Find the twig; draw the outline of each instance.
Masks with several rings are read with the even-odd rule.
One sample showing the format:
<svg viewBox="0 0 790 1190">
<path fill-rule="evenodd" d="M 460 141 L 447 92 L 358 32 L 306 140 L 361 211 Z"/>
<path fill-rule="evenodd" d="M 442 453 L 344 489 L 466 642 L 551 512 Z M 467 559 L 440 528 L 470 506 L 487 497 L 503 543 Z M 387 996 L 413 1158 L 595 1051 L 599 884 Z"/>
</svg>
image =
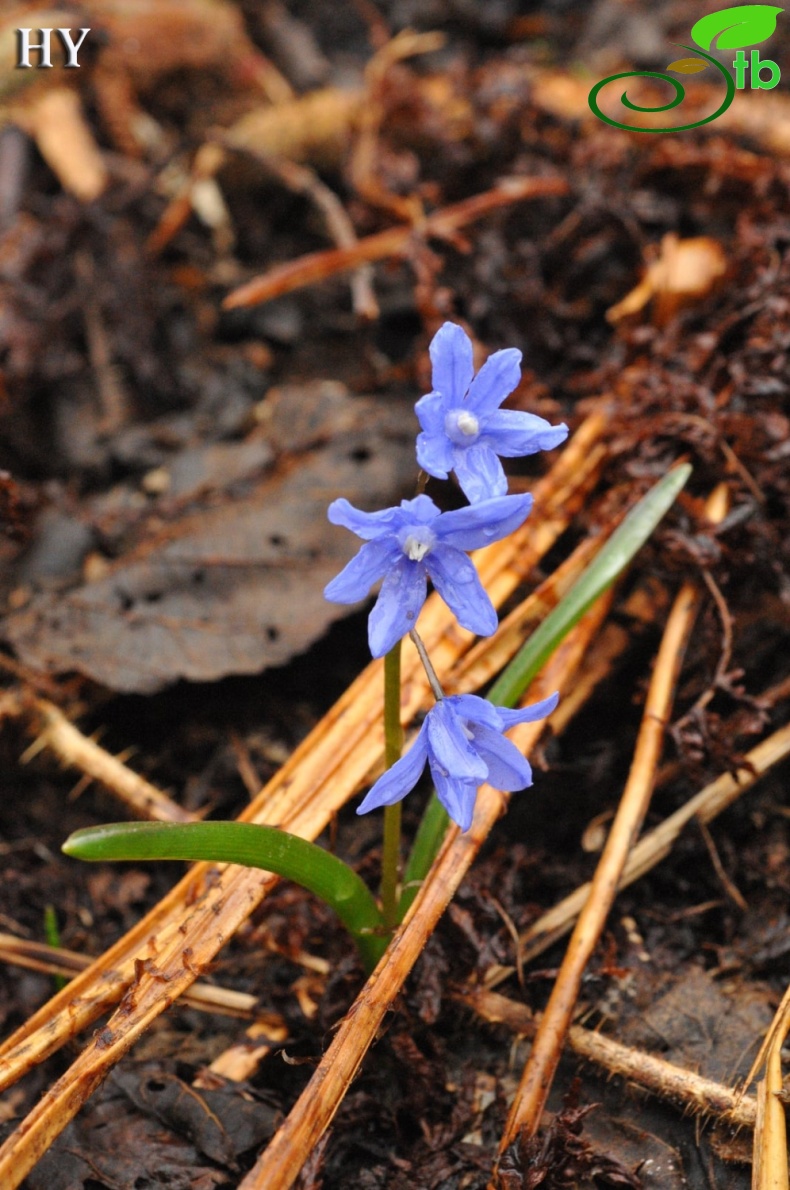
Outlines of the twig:
<svg viewBox="0 0 790 1190">
<path fill-rule="evenodd" d="M 572 1017 L 586 965 L 600 937 L 629 853 L 638 834 L 649 804 L 672 700 L 684 653 L 701 599 L 699 588 L 687 582 L 678 594 L 668 620 L 647 695 L 646 703 L 629 777 L 590 888 L 590 894 L 580 914 L 525 1068 L 500 1141 L 500 1154 L 510 1146 L 521 1131 L 531 1136 L 537 1131 Z M 721 484 L 713 494 L 706 509 L 709 519 L 722 520 L 727 508 L 727 488 Z"/>
<path fill-rule="evenodd" d="M 752 1190 L 788 1190 L 789 1183 L 786 1116 L 784 1105 L 781 1098 L 783 1087 L 781 1049 L 790 1028 L 790 1015 L 786 1006 L 776 1016 L 770 1032 L 771 1041 L 768 1049 L 764 1079 L 758 1084 L 757 1091 L 758 1112 L 754 1138 L 753 1159 Z"/>
<path fill-rule="evenodd" d="M 379 131 L 384 120 L 383 85 L 392 66 L 403 59 L 438 50 L 446 43 L 445 34 L 438 32 L 420 33 L 407 29 L 402 31 L 377 51 L 366 67 L 365 74 L 366 89 L 365 101 L 360 107 L 356 120 L 356 134 L 352 146 L 348 171 L 355 190 L 367 203 L 409 223 L 419 222 L 425 217 L 422 202 L 417 193 L 403 196 L 389 192 L 382 185 L 376 170 Z"/>
<path fill-rule="evenodd" d="M 691 821 L 708 824 L 752 787 L 769 769 L 790 754 L 790 725 L 786 725 L 759 744 L 744 757 L 744 765 L 736 778 L 729 773 L 723 774 L 641 839 L 632 850 L 617 886 L 619 891 L 633 883 L 669 855 L 675 843 Z M 591 885 L 587 882 L 540 917 L 521 937 L 523 962 L 530 961 L 546 950 L 568 932 L 589 897 Z"/>
<path fill-rule="evenodd" d="M 91 739 L 82 734 L 55 705 L 44 699 L 35 699 L 33 706 L 38 722 L 38 736 L 22 756 L 20 762 L 25 763 L 45 748 L 50 748 L 64 764 L 78 768 L 87 776 L 99 782 L 119 799 L 132 813 L 141 818 L 161 821 L 186 822 L 198 820 L 198 816 L 186 810 Z"/>
<path fill-rule="evenodd" d="M 339 198 L 311 167 L 264 152 L 251 144 L 243 149 L 288 189 L 306 198 L 314 204 L 323 217 L 329 237 L 340 248 L 351 249 L 359 242 L 351 220 Z M 214 180 L 217 173 L 227 160 L 228 149 L 239 148 L 219 133 L 220 143 L 208 142 L 198 150 L 190 173 L 176 194 L 167 205 L 146 244 L 147 254 L 158 256 L 188 220 L 195 206 L 195 196 L 199 188 Z M 378 316 L 379 310 L 372 284 L 373 274 L 370 264 L 362 264 L 353 272 L 350 284 L 354 311 L 360 317 L 373 322 Z"/>
<path fill-rule="evenodd" d="M 731 1126 L 755 1128 L 758 1104 L 755 1099 L 654 1056 L 632 1048 L 602 1034 L 577 1025 L 571 1025 L 568 1031 L 568 1045 L 578 1055 L 605 1069 L 609 1074 L 622 1077 L 664 1100 L 680 1103 L 685 1109 L 718 1117 Z M 485 989 L 475 989 L 456 998 L 472 1009 L 484 1020 L 494 1024 L 502 1024 L 519 1035 L 533 1036 L 541 1019 L 540 1015 L 535 1016 L 527 1006 Z"/>
<path fill-rule="evenodd" d="M 56 976 L 60 975 L 69 978 L 87 968 L 92 961 L 90 957 L 67 949 L 21 939 L 7 933 L 0 933 L 0 962 Z M 183 1005 L 207 1012 L 218 1013 L 244 1019 L 254 1018 L 257 1001 L 256 996 L 197 981 L 182 996 Z"/>
<path fill-rule="evenodd" d="M 419 227 L 397 226 L 359 240 L 353 247 L 332 249 L 308 254 L 296 260 L 275 267 L 234 290 L 224 299 L 223 308 L 232 309 L 260 304 L 304 286 L 313 284 L 367 263 L 408 254 L 413 238 L 450 238 L 463 227 L 497 209 L 530 199 L 565 194 L 569 184 L 560 177 L 539 177 L 535 178 L 507 178 L 490 190 L 433 213 Z"/>
<path fill-rule="evenodd" d="M 673 725 L 673 732 L 677 738 L 684 725 L 693 721 L 710 702 L 723 682 L 731 661 L 733 633 L 733 621 L 722 592 L 707 568 L 703 568 L 702 575 L 715 604 L 722 626 L 722 641 L 721 650 L 714 674 L 711 680 L 686 714 Z"/>
<path fill-rule="evenodd" d="M 119 369 L 114 365 L 111 340 L 103 320 L 101 310 L 95 294 L 97 290 L 94 260 L 87 250 L 74 255 L 74 271 L 80 285 L 86 341 L 101 411 L 99 426 L 101 433 L 110 437 L 128 420 L 129 402 L 121 380 Z"/>
<path fill-rule="evenodd" d="M 315 171 L 307 165 L 273 157 L 265 158 L 251 149 L 249 151 L 265 164 L 292 192 L 300 194 L 309 199 L 322 214 L 330 237 L 339 248 L 353 249 L 359 241 L 350 218 L 338 196 L 323 182 Z M 373 271 L 371 265 L 363 264 L 353 271 L 350 283 L 354 313 L 367 321 L 378 319 L 379 309 L 373 288 Z"/>
<path fill-rule="evenodd" d="M 720 857 L 714 840 L 706 824 L 698 819 L 697 825 L 710 858 L 713 868 L 729 899 L 743 912 L 748 911 L 748 905 L 740 891 L 728 875 Z"/>
</svg>

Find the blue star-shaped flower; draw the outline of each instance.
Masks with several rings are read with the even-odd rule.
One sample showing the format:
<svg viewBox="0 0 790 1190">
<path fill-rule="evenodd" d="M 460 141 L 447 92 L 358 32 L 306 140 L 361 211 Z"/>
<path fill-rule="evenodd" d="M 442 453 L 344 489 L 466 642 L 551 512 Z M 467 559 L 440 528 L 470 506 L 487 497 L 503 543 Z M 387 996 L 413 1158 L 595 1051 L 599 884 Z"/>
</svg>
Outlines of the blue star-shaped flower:
<svg viewBox="0 0 790 1190">
<path fill-rule="evenodd" d="M 465 831 L 471 826 L 478 787 L 486 781 L 499 790 L 512 792 L 532 785 L 532 768 L 512 741 L 504 737 L 503 732 L 516 724 L 542 719 L 551 713 L 557 705 L 559 694 L 550 697 L 525 708 L 514 710 L 498 707 L 475 695 L 446 696 L 430 710 L 410 750 L 377 780 L 357 810 L 358 814 L 398 802 L 410 792 L 420 778 L 427 759 L 439 799 L 450 817 Z"/>
<path fill-rule="evenodd" d="M 430 344 L 433 390 L 416 403 L 416 412 L 423 431 L 417 438 L 417 457 L 421 467 L 432 476 L 445 479 L 452 470 L 470 503 L 502 495 L 507 492 L 507 480 L 498 456 L 518 457 L 553 448 L 565 440 L 569 431 L 565 425 L 552 426 L 544 419 L 529 413 L 499 409 L 502 402 L 519 385 L 521 354 L 517 349 L 501 350 L 491 355 L 475 377 L 472 342 L 460 326 L 446 321 Z"/>
<path fill-rule="evenodd" d="M 325 598 L 339 603 L 354 603 L 364 598 L 377 580 L 384 580 L 368 622 L 369 645 L 373 657 L 381 657 L 414 627 L 425 598 L 428 576 L 461 625 L 479 635 L 490 635 L 497 629 L 497 615 L 466 552 L 502 539 L 521 525 L 531 509 L 532 497 L 528 494 L 501 497 L 443 513 L 426 494 L 401 502 L 400 506 L 370 513 L 356 509 L 344 498 L 333 501 L 328 510 L 329 521 L 349 529 L 365 541 L 358 553 L 324 589 Z"/>
</svg>

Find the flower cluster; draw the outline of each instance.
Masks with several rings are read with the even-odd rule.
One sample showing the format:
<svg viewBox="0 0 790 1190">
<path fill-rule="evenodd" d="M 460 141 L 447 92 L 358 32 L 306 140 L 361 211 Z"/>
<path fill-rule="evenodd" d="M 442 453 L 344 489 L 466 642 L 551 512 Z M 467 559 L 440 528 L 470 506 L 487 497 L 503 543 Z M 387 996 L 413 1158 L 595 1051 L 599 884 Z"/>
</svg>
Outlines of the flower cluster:
<svg viewBox="0 0 790 1190">
<path fill-rule="evenodd" d="M 531 495 L 507 495 L 507 480 L 499 458 L 521 456 L 554 447 L 566 439 L 567 426 L 553 426 L 535 415 L 498 408 L 519 383 L 521 353 L 513 348 L 493 353 L 478 374 L 474 374 L 472 343 L 461 327 L 448 322 L 436 334 L 430 346 L 433 391 L 417 401 L 416 410 L 422 431 L 417 438 L 417 461 L 428 474 L 445 480 L 452 470 L 470 503 L 465 508 L 443 513 L 426 494 L 379 512 L 362 512 L 342 498 L 329 505 L 329 521 L 349 529 L 364 541 L 358 553 L 324 589 L 326 598 L 341 603 L 358 603 L 379 580 L 382 586 L 367 623 L 372 656 L 383 657 L 414 627 L 426 597 L 428 577 L 462 626 L 479 635 L 491 635 L 497 628 L 497 614 L 467 553 L 504 538 L 523 524 L 533 504 Z M 556 704 L 556 696 L 516 712 L 497 707 L 473 695 L 442 698 L 429 713 L 411 750 L 375 783 L 357 812 L 397 802 L 416 784 L 427 759 L 443 806 L 464 831 L 471 823 L 476 791 L 485 780 L 502 790 L 513 791 L 531 784 L 531 767 L 502 732 L 515 724 L 545 717 Z"/>
</svg>

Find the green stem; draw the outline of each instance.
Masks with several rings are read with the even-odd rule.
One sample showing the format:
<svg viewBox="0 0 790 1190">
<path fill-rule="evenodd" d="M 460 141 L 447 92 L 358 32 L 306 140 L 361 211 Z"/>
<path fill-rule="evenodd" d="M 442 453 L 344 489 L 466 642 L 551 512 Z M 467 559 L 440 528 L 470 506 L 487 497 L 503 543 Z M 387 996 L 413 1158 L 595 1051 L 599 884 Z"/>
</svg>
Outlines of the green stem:
<svg viewBox="0 0 790 1190">
<path fill-rule="evenodd" d="M 316 844 L 273 827 L 240 822 L 206 822 L 182 824 L 145 822 L 139 823 L 109 824 L 77 831 L 69 837 L 62 849 L 68 855 L 87 861 L 122 860 L 158 860 L 165 859 L 232 863 L 265 870 L 294 881 L 315 894 L 333 909 L 352 935 L 368 972 L 373 969 L 386 948 L 387 939 L 382 916 L 369 889 L 352 868 Z"/>
<path fill-rule="evenodd" d="M 399 923 L 398 908 L 398 891 L 400 871 L 401 833 L 401 802 L 386 806 L 384 812 L 381 887 L 381 901 L 384 924 L 391 931 Z M 399 641 L 384 657 L 384 711 L 385 763 L 387 770 L 400 758 L 403 744 L 403 733 L 400 717 L 401 683 L 401 642 Z"/>
<path fill-rule="evenodd" d="M 400 801 L 384 808 L 382 863 L 381 882 L 381 906 L 385 927 L 392 932 L 398 923 L 398 894 L 400 871 L 401 829 L 402 805 Z"/>
</svg>

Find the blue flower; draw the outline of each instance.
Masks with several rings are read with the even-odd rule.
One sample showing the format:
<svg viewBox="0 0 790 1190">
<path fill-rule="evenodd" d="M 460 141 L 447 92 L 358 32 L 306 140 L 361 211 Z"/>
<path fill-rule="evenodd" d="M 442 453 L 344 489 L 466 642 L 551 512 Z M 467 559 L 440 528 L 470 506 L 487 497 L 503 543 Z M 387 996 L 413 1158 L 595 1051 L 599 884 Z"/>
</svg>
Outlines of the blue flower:
<svg viewBox="0 0 790 1190">
<path fill-rule="evenodd" d="M 364 598 L 374 583 L 383 578 L 383 584 L 368 621 L 369 646 L 373 657 L 381 657 L 414 626 L 426 596 L 428 576 L 461 625 L 479 635 L 491 635 L 497 628 L 497 614 L 481 584 L 473 563 L 464 553 L 505 538 L 525 521 L 533 502 L 530 495 L 505 496 L 443 513 L 427 495 L 421 495 L 401 502 L 400 506 L 370 513 L 357 510 L 345 498 L 337 499 L 328 508 L 329 521 L 348 528 L 365 541 L 358 553 L 324 589 L 325 598 L 342 603 L 354 603 Z"/>
<path fill-rule="evenodd" d="M 534 414 L 499 409 L 503 401 L 519 385 L 521 354 L 517 349 L 501 350 L 491 355 L 475 377 L 472 342 L 460 326 L 446 321 L 430 344 L 433 390 L 416 403 L 416 412 L 423 432 L 417 436 L 417 456 L 420 466 L 433 477 L 446 479 L 453 470 L 461 487 L 471 503 L 507 493 L 507 480 L 498 456 L 518 457 L 553 448 L 565 440 L 569 431 L 565 425 L 554 426 Z"/>
<path fill-rule="evenodd" d="M 486 781 L 499 790 L 512 792 L 532 785 L 532 769 L 515 744 L 501 734 L 516 724 L 538 720 L 550 714 L 557 705 L 559 694 L 550 697 L 525 708 L 514 710 L 498 707 L 475 695 L 448 696 L 436 703 L 429 712 L 410 750 L 377 780 L 357 810 L 358 815 L 400 801 L 415 786 L 428 762 L 438 797 L 450 817 L 465 831 L 471 826 L 478 787 Z"/>
</svg>

